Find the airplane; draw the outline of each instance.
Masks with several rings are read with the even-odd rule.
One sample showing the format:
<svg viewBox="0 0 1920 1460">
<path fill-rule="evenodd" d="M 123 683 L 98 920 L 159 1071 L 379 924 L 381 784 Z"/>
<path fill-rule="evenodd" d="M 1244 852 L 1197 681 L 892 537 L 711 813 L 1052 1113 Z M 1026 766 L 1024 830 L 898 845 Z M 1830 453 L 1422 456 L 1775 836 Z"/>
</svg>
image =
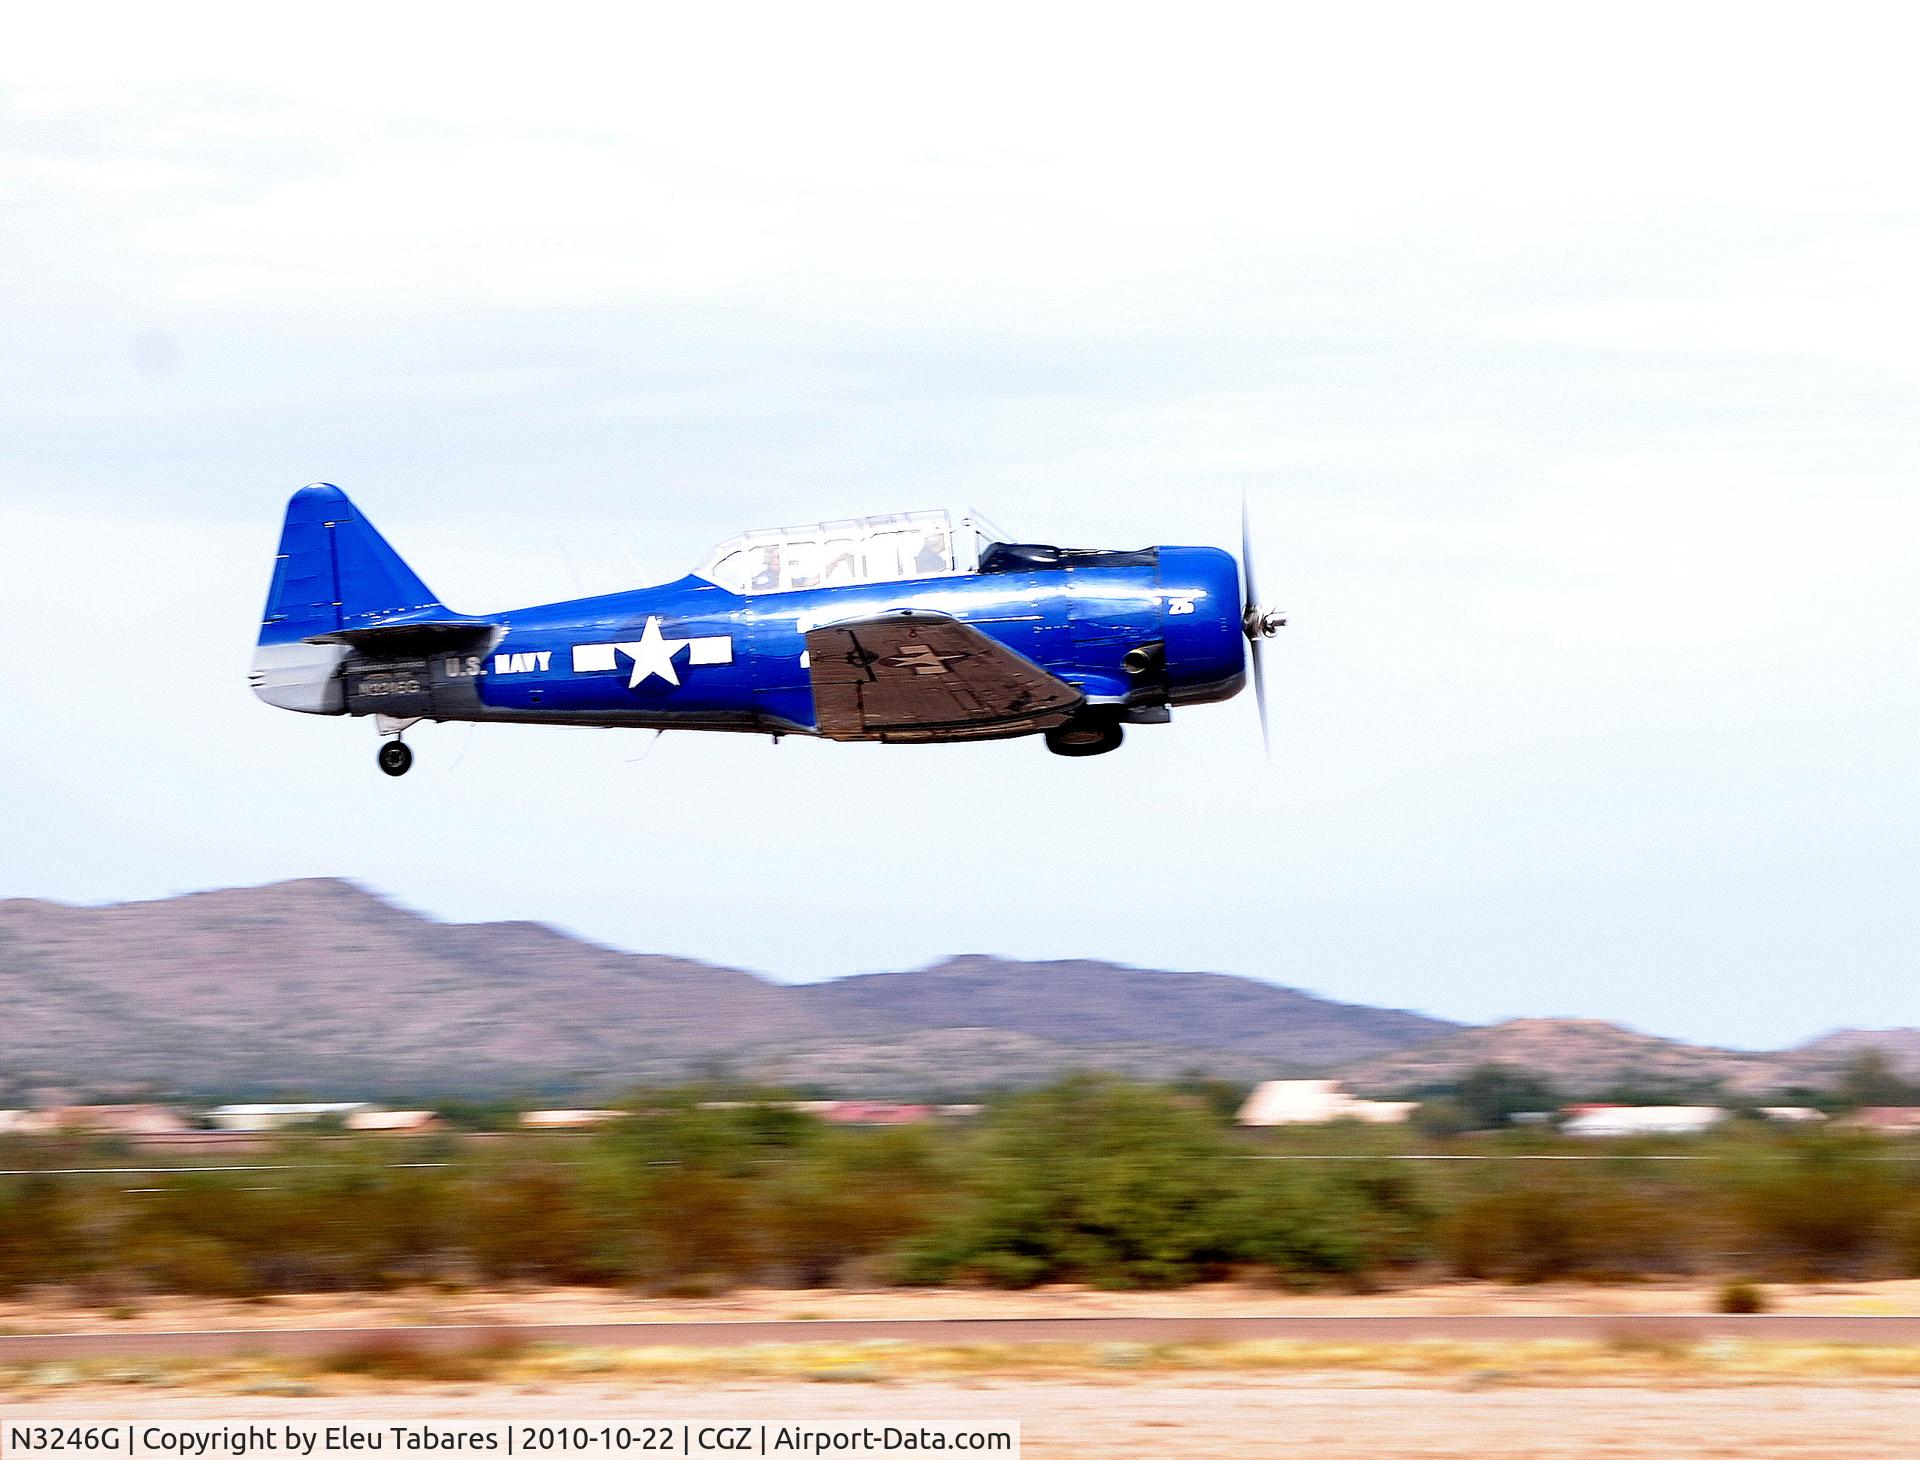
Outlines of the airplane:
<svg viewBox="0 0 1920 1460">
<path fill-rule="evenodd" d="M 1286 621 L 1257 598 L 1243 501 L 1241 559 L 1213 546 L 1165 546 L 1134 550 L 1076 549 L 1010 541 L 976 516 L 920 511 L 742 533 L 718 546 L 698 571 L 656 586 L 475 616 L 444 606 L 338 487 L 317 482 L 293 494 L 286 513 L 249 682 L 268 705 L 311 714 L 373 716 L 382 738 L 376 762 L 389 777 L 406 774 L 414 759 L 403 732 L 424 720 L 739 732 L 892 743 L 976 741 L 1038 734 L 1058 756 L 1092 757 L 1118 748 L 1126 726 L 1168 723 L 1173 708 L 1228 700 L 1245 687 L 1250 656 L 1263 739 L 1268 731 L 1260 648 Z"/>
</svg>

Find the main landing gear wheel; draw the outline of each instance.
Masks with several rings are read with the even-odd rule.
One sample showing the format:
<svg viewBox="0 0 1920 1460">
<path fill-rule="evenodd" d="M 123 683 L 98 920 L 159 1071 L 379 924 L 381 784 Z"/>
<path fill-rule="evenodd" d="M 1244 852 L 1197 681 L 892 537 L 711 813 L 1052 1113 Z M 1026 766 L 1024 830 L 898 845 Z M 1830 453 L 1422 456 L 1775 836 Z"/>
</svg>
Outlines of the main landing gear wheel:
<svg viewBox="0 0 1920 1460">
<path fill-rule="evenodd" d="M 406 774 L 413 762 L 412 751 L 402 742 L 397 740 L 383 744 L 378 750 L 377 761 L 380 769 L 389 776 L 397 777 Z"/>
<path fill-rule="evenodd" d="M 1099 755 L 1116 749 L 1122 744 L 1123 730 L 1118 720 L 1090 717 L 1071 721 L 1046 731 L 1044 737 L 1048 749 L 1058 755 L 1077 758 Z"/>
</svg>

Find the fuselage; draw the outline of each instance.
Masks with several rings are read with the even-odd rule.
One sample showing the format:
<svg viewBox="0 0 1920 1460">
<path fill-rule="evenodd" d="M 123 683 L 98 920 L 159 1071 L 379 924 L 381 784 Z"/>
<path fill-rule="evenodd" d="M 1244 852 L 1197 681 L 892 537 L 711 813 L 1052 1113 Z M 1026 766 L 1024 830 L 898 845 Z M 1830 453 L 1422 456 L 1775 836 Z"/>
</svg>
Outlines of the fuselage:
<svg viewBox="0 0 1920 1460">
<path fill-rule="evenodd" d="M 485 615 L 488 632 L 458 647 L 419 646 L 404 656 L 339 648 L 340 696 L 325 709 L 390 717 L 807 734 L 819 733 L 804 637 L 808 630 L 911 608 L 951 615 L 1082 691 L 1088 703 L 1133 721 L 1164 718 L 1167 708 L 1231 698 L 1245 682 L 1246 647 L 1237 564 L 1230 554 L 1208 547 L 1166 547 L 1115 553 L 1010 548 L 975 573 L 743 595 L 695 575 L 654 587 Z"/>
</svg>

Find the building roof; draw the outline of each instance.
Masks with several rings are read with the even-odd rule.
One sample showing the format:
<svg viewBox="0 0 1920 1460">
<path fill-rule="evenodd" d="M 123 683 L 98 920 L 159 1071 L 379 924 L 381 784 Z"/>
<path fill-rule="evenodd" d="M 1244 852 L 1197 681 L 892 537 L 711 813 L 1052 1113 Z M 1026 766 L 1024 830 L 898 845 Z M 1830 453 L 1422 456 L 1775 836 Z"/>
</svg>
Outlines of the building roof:
<svg viewBox="0 0 1920 1460">
<path fill-rule="evenodd" d="M 1920 1107 L 1864 1107 L 1853 1114 L 1853 1124 L 1881 1130 L 1920 1130 Z"/>
<path fill-rule="evenodd" d="M 525 1128 L 572 1128 L 592 1126 L 619 1118 L 627 1112 L 616 1109 L 553 1109 L 524 1111 L 520 1114 L 518 1123 Z"/>
<path fill-rule="evenodd" d="M 437 1113 L 430 1110 L 364 1110 L 347 1116 L 346 1124 L 349 1129 L 363 1131 L 397 1131 L 430 1129 L 440 1124 Z"/>
<path fill-rule="evenodd" d="M 817 1112 L 818 1118 L 830 1123 L 848 1125 L 903 1125 L 921 1123 L 932 1116 L 931 1107 L 923 1104 L 906 1104 L 872 1101 L 841 1101 L 830 1103 L 829 1107 Z"/>
<path fill-rule="evenodd" d="M 1705 1130 L 1727 1118 L 1729 1111 L 1713 1106 L 1613 1106 L 1570 1107 L 1573 1112 L 1561 1129 L 1566 1133 L 1576 1135 L 1686 1133 Z"/>
<path fill-rule="evenodd" d="M 191 1124 L 177 1112 L 164 1106 L 150 1105 L 99 1105 L 58 1107 L 34 1113 L 36 1126 L 41 1130 L 112 1134 L 162 1133 L 183 1132 L 193 1129 Z"/>
<path fill-rule="evenodd" d="M 1239 1124 L 1251 1126 L 1328 1123 L 1342 1119 L 1376 1123 L 1393 1123 L 1407 1119 L 1418 1102 L 1390 1102 L 1359 1099 L 1349 1094 L 1333 1079 L 1263 1081 L 1247 1098 L 1236 1117 Z"/>
</svg>

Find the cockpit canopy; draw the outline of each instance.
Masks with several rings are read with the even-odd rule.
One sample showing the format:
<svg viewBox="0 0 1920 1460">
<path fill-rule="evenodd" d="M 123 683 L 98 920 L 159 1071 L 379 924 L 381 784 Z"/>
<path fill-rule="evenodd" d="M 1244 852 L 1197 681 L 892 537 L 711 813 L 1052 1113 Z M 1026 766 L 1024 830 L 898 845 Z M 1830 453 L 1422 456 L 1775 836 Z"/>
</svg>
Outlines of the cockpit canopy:
<svg viewBox="0 0 1920 1460">
<path fill-rule="evenodd" d="M 957 524 L 946 510 L 929 510 L 749 531 L 721 543 L 697 575 L 738 594 L 759 594 L 968 574 L 979 571 L 981 552 L 1000 537 L 977 514 L 960 518 Z"/>
</svg>

